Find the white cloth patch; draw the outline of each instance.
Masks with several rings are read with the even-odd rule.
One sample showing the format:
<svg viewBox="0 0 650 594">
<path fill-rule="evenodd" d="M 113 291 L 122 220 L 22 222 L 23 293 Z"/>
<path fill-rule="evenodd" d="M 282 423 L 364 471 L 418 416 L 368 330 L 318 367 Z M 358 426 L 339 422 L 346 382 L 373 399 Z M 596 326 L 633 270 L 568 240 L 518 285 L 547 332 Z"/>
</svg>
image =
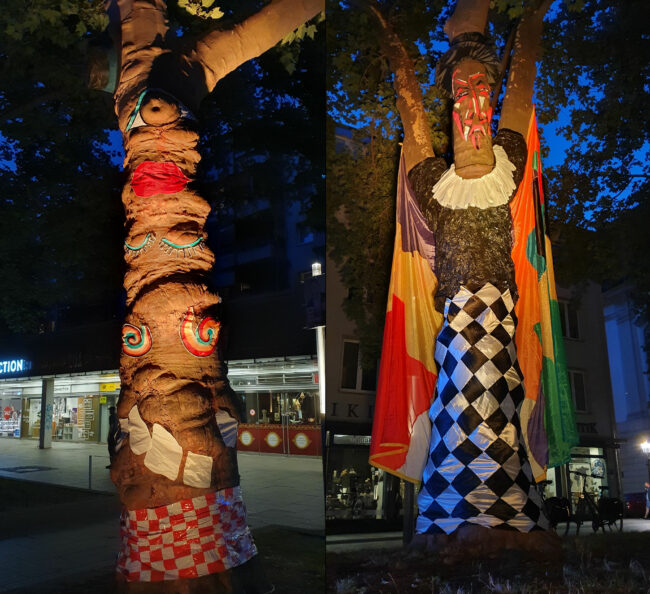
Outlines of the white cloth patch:
<svg viewBox="0 0 650 594">
<path fill-rule="evenodd" d="M 429 441 L 431 432 L 431 424 L 428 417 L 428 410 L 418 415 L 413 426 L 411 440 L 404 463 L 397 471 L 404 475 L 414 477 L 421 477 L 423 469 L 427 462 L 428 458 Z"/>
<path fill-rule="evenodd" d="M 130 410 L 128 418 L 128 424 L 129 442 L 131 449 L 137 456 L 148 452 L 151 448 L 152 442 L 150 433 L 146 424 L 140 415 L 137 405 Z"/>
<path fill-rule="evenodd" d="M 237 420 L 231 416 L 228 412 L 222 409 L 219 409 L 215 416 L 216 421 L 220 432 L 226 446 L 236 448 L 238 424 Z"/>
<path fill-rule="evenodd" d="M 201 488 L 208 488 L 211 484 L 211 473 L 213 461 L 211 457 L 194 453 L 189 450 L 185 465 L 183 475 L 183 483 L 190 486 Z"/>
<path fill-rule="evenodd" d="M 145 466 L 155 473 L 161 474 L 171 480 L 175 480 L 178 475 L 183 453 L 183 450 L 171 433 L 157 423 L 153 425 L 153 430 L 151 448 L 146 454 L 144 461 Z"/>
<path fill-rule="evenodd" d="M 500 145 L 494 145 L 495 165 L 492 171 L 481 177 L 473 179 L 465 179 L 457 175 L 453 164 L 441 177 L 432 190 L 434 199 L 444 207 L 452 209 L 466 209 L 473 206 L 482 209 L 507 204 L 516 188 L 513 178 L 513 173 L 516 168 L 508 159 L 506 152 Z"/>
</svg>

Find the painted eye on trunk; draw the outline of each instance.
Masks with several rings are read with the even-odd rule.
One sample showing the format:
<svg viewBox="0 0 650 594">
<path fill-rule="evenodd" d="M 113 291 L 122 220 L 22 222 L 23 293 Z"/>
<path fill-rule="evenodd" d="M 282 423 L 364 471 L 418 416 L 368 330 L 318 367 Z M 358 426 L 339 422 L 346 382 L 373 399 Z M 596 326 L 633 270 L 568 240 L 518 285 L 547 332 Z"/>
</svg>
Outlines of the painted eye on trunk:
<svg viewBox="0 0 650 594">
<path fill-rule="evenodd" d="M 144 253 L 154 243 L 155 239 L 155 235 L 152 231 L 146 234 L 146 235 L 143 241 L 138 245 L 130 245 L 126 240 L 124 243 L 125 253 L 133 255 L 140 253 Z"/>
<path fill-rule="evenodd" d="M 203 237 L 199 237 L 190 243 L 182 244 L 175 243 L 165 238 L 162 238 L 159 247 L 170 255 L 174 255 L 186 257 L 191 257 L 195 255 L 197 249 L 202 251 L 204 239 Z"/>
</svg>

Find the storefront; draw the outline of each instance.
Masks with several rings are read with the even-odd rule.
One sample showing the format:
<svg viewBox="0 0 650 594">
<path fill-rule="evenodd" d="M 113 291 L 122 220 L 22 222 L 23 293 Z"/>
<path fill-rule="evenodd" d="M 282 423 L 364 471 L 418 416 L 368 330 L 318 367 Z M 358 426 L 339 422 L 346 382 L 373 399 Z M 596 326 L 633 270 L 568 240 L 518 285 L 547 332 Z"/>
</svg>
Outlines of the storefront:
<svg viewBox="0 0 650 594">
<path fill-rule="evenodd" d="M 363 434 L 351 434 L 354 430 L 364 433 L 362 425 L 356 426 L 352 424 L 334 427 L 329 423 L 326 438 L 326 524 L 328 534 L 401 530 L 403 526 L 403 508 L 405 481 L 368 464 L 370 440 L 369 429 Z"/>
<path fill-rule="evenodd" d="M 240 425 L 238 449 L 246 451 L 319 456 L 321 452 L 321 440 L 316 359 L 310 356 L 229 362 L 229 379 L 233 388 L 242 399 L 246 412 L 246 422 Z M 27 439 L 39 439 L 41 423 L 44 381 L 52 381 L 53 389 L 50 409 L 52 441 L 107 442 L 109 408 L 116 404 L 120 388 L 118 370 L 107 371 L 0 379 L 0 410 L 2 414 L 0 425 L 0 436 Z"/>
<path fill-rule="evenodd" d="M 618 496 L 618 489 L 616 483 L 616 464 L 613 452 L 614 448 L 591 446 L 578 446 L 571 449 L 571 459 L 569 463 L 549 470 L 547 474 L 547 479 L 553 482 L 545 487 L 545 497 L 561 496 L 571 498 L 572 508 L 576 509 L 579 501 L 583 496 L 583 488 L 597 501 L 603 492 L 606 495 Z"/>
<path fill-rule="evenodd" d="M 232 387 L 243 398 L 246 418 L 239 427 L 238 450 L 245 451 L 297 455 L 320 456 L 322 451 L 321 422 L 319 411 L 318 376 L 316 359 L 309 357 L 288 358 L 230 362 L 229 367 L 229 377 Z"/>
<path fill-rule="evenodd" d="M 116 371 L 73 374 L 64 374 L 47 377 L 31 377 L 7 379 L 0 381 L 0 404 L 3 414 L 3 419 L 0 423 L 0 436 L 28 439 L 38 439 L 40 433 L 42 406 L 43 379 L 53 379 L 53 392 L 51 416 L 51 440 L 83 442 L 105 442 L 108 430 L 109 407 L 115 405 L 119 391 L 119 377 Z"/>
</svg>

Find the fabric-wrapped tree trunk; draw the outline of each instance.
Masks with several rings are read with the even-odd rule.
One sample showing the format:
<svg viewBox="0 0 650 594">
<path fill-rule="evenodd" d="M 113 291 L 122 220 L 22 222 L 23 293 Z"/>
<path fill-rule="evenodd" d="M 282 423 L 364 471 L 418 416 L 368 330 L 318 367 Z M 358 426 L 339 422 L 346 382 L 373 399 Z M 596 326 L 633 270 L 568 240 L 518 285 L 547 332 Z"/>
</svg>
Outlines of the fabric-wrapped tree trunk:
<svg viewBox="0 0 650 594">
<path fill-rule="evenodd" d="M 215 257 L 207 247 L 204 225 L 211 206 L 192 189 L 199 157 L 196 112 L 200 101 L 222 77 L 245 61 L 263 52 L 322 9 L 321 2 L 310 0 L 275 0 L 231 31 L 212 31 L 180 49 L 170 31 L 163 0 L 118 0 L 121 44 L 120 76 L 115 95 L 115 105 L 126 153 L 124 166 L 127 179 L 122 196 L 126 217 L 125 244 L 127 311 L 122 333 L 121 390 L 117 408 L 122 434 L 110 472 L 124 506 L 121 522 L 122 542 L 117 568 L 122 587 L 130 591 L 195 591 L 270 592 L 261 572 L 249 568 L 257 552 L 248 528 L 240 490 L 235 447 L 240 407 L 228 382 L 219 347 L 219 297 L 207 288 L 207 278 Z"/>
</svg>

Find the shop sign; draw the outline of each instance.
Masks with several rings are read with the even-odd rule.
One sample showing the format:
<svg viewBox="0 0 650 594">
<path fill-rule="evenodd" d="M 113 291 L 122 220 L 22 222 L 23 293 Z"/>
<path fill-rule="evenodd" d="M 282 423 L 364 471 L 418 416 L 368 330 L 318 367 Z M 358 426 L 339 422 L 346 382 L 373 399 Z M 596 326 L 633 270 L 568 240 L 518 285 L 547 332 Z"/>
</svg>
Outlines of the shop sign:
<svg viewBox="0 0 650 594">
<path fill-rule="evenodd" d="M 107 402 L 107 397 L 105 396 L 100 396 L 100 404 L 106 404 Z"/>
<path fill-rule="evenodd" d="M 0 375 L 4 374 L 13 373 L 17 373 L 29 370 L 31 367 L 31 362 L 23 359 L 18 359 L 16 360 L 10 360 L 0 361 Z"/>
<path fill-rule="evenodd" d="M 103 383 L 101 384 L 100 385 L 100 392 L 114 392 L 119 390 L 120 383 Z"/>
<path fill-rule="evenodd" d="M 327 417 L 337 417 L 352 421 L 359 420 L 356 422 L 372 421 L 374 412 L 374 404 L 367 400 L 361 403 L 357 402 L 342 402 L 336 401 L 328 402 L 329 410 Z"/>
<path fill-rule="evenodd" d="M 67 394 L 71 393 L 71 385 L 55 385 L 54 388 L 54 394 L 61 394 L 65 393 Z"/>
</svg>

